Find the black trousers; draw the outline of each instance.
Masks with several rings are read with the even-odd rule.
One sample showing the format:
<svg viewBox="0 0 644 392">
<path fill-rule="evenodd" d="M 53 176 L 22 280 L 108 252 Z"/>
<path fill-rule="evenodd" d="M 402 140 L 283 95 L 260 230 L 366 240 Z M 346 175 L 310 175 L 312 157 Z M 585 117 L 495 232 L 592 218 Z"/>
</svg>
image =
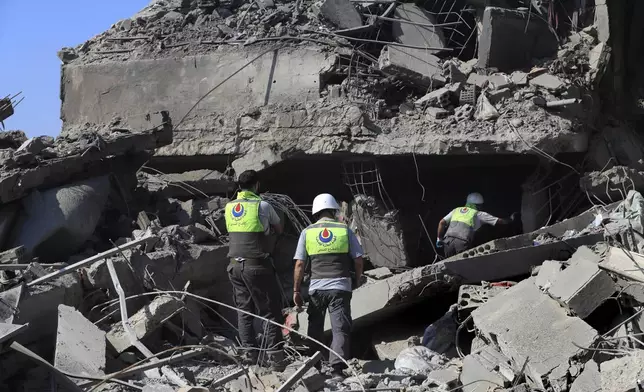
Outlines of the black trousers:
<svg viewBox="0 0 644 392">
<path fill-rule="evenodd" d="M 308 331 L 308 336 L 322 342 L 324 338 L 324 325 L 327 308 L 329 312 L 332 329 L 332 338 L 331 349 L 336 352 L 345 360 L 350 358 L 350 334 L 352 325 L 351 310 L 350 304 L 352 296 L 351 292 L 336 290 L 318 290 L 311 294 L 308 309 L 309 322 Z M 329 359 L 330 366 L 342 369 L 346 367 L 339 357 L 330 352 Z M 319 348 L 320 352 L 325 352 L 325 349 Z"/>
<path fill-rule="evenodd" d="M 283 324 L 281 293 L 269 258 L 263 261 L 259 265 L 242 263 L 232 260 L 227 269 L 230 281 L 233 287 L 233 298 L 235 306 L 240 309 L 258 315 L 275 322 Z M 256 337 L 258 331 L 254 331 L 254 317 L 238 312 L 238 326 L 240 340 L 244 348 L 259 348 Z M 265 348 L 272 348 L 282 340 L 281 328 L 266 322 Z"/>
<path fill-rule="evenodd" d="M 450 257 L 462 252 L 470 248 L 470 242 L 458 238 L 450 237 L 445 237 L 444 241 L 444 247 L 445 257 Z"/>
</svg>

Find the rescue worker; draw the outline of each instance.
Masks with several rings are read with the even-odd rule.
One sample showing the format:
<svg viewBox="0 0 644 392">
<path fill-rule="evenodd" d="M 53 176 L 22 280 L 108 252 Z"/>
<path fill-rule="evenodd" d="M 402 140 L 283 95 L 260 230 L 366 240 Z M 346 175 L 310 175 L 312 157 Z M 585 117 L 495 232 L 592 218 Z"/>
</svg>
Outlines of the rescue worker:
<svg viewBox="0 0 644 392">
<path fill-rule="evenodd" d="M 227 270 L 233 289 L 233 298 L 235 306 L 242 310 L 261 316 L 278 323 L 282 323 L 281 302 L 281 292 L 277 282 L 270 253 L 271 242 L 269 237 L 272 233 L 281 234 L 283 229 L 279 217 L 273 207 L 258 196 L 259 182 L 257 173 L 252 170 L 242 172 L 238 179 L 239 192 L 236 199 L 227 204 L 225 210 L 225 220 L 230 239 L 228 257 L 230 261 Z M 259 352 L 254 327 L 254 317 L 238 312 L 238 322 L 239 336 L 246 361 L 256 364 Z M 278 368 L 282 365 L 283 353 L 277 346 L 282 340 L 281 330 L 277 326 L 267 323 L 263 346 L 270 349 L 267 356 L 270 365 L 274 368 Z"/>
<path fill-rule="evenodd" d="M 436 244 L 438 248 L 444 247 L 445 256 L 448 257 L 458 254 L 472 247 L 475 232 L 485 224 L 493 226 L 511 224 L 516 218 L 518 213 L 513 213 L 510 220 L 499 218 L 492 215 L 481 210 L 484 200 L 482 194 L 474 192 L 468 195 L 465 206 L 456 208 L 439 221 L 437 233 L 437 242 Z"/>
<path fill-rule="evenodd" d="M 301 233 L 294 258 L 296 261 L 294 275 L 294 286 L 293 301 L 298 306 L 302 306 L 303 302 L 300 290 L 305 270 L 310 268 L 311 278 L 309 289 L 310 302 L 308 306 L 308 336 L 320 341 L 324 338 L 324 326 L 326 311 L 329 311 L 332 330 L 332 342 L 330 347 L 344 359 L 350 358 L 350 335 L 352 322 L 350 305 L 353 287 L 351 273 L 355 272 L 355 282 L 360 282 L 363 270 L 363 251 L 353 231 L 343 223 L 338 222 L 336 216 L 340 208 L 334 197 L 329 194 L 320 194 L 313 200 L 312 211 L 316 223 L 308 227 Z M 342 359 L 330 352 L 329 361 L 334 379 L 344 378 L 343 371 L 346 367 Z"/>
</svg>

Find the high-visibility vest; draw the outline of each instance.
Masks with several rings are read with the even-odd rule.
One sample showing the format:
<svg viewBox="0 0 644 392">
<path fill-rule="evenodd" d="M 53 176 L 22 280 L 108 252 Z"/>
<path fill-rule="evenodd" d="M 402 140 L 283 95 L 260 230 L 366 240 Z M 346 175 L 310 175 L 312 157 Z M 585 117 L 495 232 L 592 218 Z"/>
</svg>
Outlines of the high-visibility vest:
<svg viewBox="0 0 644 392">
<path fill-rule="evenodd" d="M 348 227 L 344 224 L 332 221 L 320 221 L 306 228 L 305 235 L 305 242 L 307 254 L 310 260 L 311 272 L 311 279 L 317 279 L 351 277 L 352 263 L 352 259 L 349 252 L 350 248 L 349 233 Z"/>
<path fill-rule="evenodd" d="M 225 220 L 230 240 L 228 258 L 238 257 L 258 259 L 265 258 L 268 254 L 265 242 L 266 237 L 264 233 L 264 229 L 259 216 L 259 210 L 261 198 L 252 192 L 248 191 L 242 191 L 237 194 L 237 199 L 226 204 L 225 211 Z"/>
<path fill-rule="evenodd" d="M 447 231 L 445 235 L 447 237 L 457 238 L 468 242 L 472 240 L 474 236 L 474 221 L 478 211 L 470 207 L 467 206 L 463 207 L 459 207 L 453 210 L 450 223 Z"/>
</svg>

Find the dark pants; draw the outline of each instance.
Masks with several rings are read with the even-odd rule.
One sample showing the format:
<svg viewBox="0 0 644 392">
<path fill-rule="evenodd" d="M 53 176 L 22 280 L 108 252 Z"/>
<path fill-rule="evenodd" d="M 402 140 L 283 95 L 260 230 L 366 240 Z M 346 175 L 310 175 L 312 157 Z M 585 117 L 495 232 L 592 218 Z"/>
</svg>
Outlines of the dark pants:
<svg viewBox="0 0 644 392">
<path fill-rule="evenodd" d="M 458 238 L 450 237 L 445 237 L 444 241 L 444 247 L 445 257 L 450 257 L 469 249 L 470 245 L 470 242 Z"/>
<path fill-rule="evenodd" d="M 335 290 L 316 290 L 310 297 L 310 301 L 308 307 L 309 324 L 308 329 L 308 335 L 313 338 L 319 341 L 323 341 L 324 335 L 324 325 L 327 308 L 329 312 L 332 329 L 332 338 L 331 349 L 336 352 L 345 360 L 349 358 L 350 344 L 350 334 L 352 325 L 351 310 L 350 305 L 352 294 L 351 292 Z M 347 366 L 334 354 L 330 353 L 329 358 L 329 362 L 332 367 L 342 369 Z M 326 351 L 322 348 L 318 349 L 322 352 Z"/>
<path fill-rule="evenodd" d="M 233 260 L 228 267 L 228 275 L 233 288 L 233 298 L 235 306 L 240 309 L 263 317 L 272 321 L 283 324 L 283 317 L 281 311 L 281 293 L 271 263 L 271 259 L 265 259 L 258 265 L 245 262 L 240 263 Z M 244 348 L 258 348 L 253 324 L 255 317 L 238 312 L 238 321 L 239 337 Z M 280 328 L 267 322 L 265 341 L 265 348 L 272 348 L 283 339 Z"/>
</svg>

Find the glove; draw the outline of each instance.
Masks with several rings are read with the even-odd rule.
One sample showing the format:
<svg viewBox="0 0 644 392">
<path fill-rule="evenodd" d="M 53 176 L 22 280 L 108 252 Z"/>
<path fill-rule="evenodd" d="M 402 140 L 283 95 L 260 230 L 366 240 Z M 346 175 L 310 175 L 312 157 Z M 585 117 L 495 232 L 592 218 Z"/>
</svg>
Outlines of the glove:
<svg viewBox="0 0 644 392">
<path fill-rule="evenodd" d="M 436 247 L 438 248 L 442 248 L 444 245 L 443 240 L 439 239 L 436 242 Z"/>
</svg>

